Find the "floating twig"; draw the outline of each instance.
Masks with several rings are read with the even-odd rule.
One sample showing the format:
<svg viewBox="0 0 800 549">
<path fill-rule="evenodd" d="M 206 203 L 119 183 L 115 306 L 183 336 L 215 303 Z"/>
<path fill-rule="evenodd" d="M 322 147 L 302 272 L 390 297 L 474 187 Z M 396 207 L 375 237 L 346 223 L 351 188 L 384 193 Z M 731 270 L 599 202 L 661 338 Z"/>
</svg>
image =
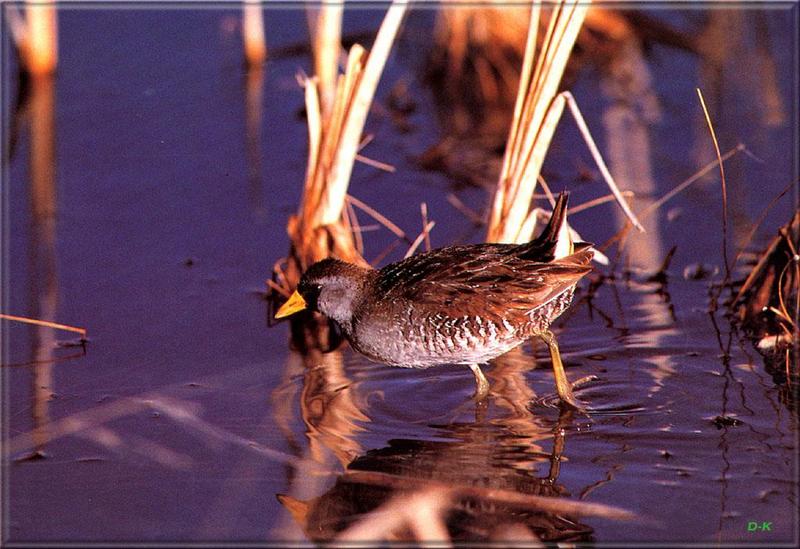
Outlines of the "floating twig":
<svg viewBox="0 0 800 549">
<path fill-rule="evenodd" d="M 53 328 L 56 329 L 68 331 L 80 334 L 83 340 L 87 340 L 87 329 L 63 324 L 19 316 L 0 313 L 0 318 L 2 319 Z"/>
</svg>

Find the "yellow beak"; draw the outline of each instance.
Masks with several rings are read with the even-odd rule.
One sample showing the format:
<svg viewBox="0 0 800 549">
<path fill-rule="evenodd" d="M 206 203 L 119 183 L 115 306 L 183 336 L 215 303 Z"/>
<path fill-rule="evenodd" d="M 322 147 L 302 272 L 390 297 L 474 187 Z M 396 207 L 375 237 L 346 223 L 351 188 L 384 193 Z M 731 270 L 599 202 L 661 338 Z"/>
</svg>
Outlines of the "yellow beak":
<svg viewBox="0 0 800 549">
<path fill-rule="evenodd" d="M 302 296 L 296 291 L 295 291 L 285 303 L 280 308 L 275 315 L 276 320 L 277 319 L 283 318 L 305 309 L 307 305 Z"/>
</svg>

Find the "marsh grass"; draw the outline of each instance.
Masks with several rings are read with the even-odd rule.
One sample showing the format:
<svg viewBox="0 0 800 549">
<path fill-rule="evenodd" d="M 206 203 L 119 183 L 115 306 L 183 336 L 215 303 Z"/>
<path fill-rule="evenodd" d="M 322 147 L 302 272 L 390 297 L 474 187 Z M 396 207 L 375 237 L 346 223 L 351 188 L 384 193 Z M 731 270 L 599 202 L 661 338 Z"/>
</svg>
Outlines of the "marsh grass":
<svg viewBox="0 0 800 549">
<path fill-rule="evenodd" d="M 492 242 L 527 242 L 532 238 L 538 213 L 531 205 L 543 163 L 564 108 L 569 107 L 603 176 L 617 201 L 630 221 L 641 230 L 641 226 L 614 181 L 604 162 L 572 95 L 568 92 L 558 93 L 558 88 L 572 50 L 588 10 L 588 4 L 573 1 L 555 3 L 550 13 L 544 37 L 537 46 L 541 7 L 537 4 L 531 7 L 528 32 L 519 88 L 502 167 L 492 205 L 486 240 Z"/>
</svg>

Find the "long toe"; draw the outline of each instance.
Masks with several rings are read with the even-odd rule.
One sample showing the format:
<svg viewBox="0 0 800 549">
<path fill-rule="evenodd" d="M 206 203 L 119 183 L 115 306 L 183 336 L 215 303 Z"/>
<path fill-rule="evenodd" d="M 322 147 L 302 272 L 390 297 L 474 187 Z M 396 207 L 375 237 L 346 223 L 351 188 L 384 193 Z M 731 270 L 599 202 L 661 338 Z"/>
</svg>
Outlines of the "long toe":
<svg viewBox="0 0 800 549">
<path fill-rule="evenodd" d="M 589 409 L 579 400 L 574 395 L 573 391 L 577 390 L 599 379 L 599 377 L 595 375 L 590 375 L 579 379 L 570 385 L 570 389 L 567 394 L 563 396 L 559 395 L 562 403 L 570 407 L 583 413 L 588 413 Z"/>
</svg>

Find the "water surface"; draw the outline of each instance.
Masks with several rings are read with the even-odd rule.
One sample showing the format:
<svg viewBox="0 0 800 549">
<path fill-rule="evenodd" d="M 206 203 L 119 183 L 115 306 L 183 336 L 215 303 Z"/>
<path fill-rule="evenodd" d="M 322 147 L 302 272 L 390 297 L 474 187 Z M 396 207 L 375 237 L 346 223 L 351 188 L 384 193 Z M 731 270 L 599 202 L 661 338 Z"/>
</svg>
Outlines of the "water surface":
<svg viewBox="0 0 800 549">
<path fill-rule="evenodd" d="M 399 478 L 409 486 L 424 479 L 613 505 L 636 512 L 643 519 L 632 523 L 584 516 L 578 520 L 520 511 L 510 515 L 549 540 L 787 543 L 796 538 L 796 419 L 794 404 L 764 369 L 763 359 L 721 314 L 708 314 L 710 280 L 684 280 L 686 266 L 722 266 L 719 180 L 712 174 L 673 199 L 647 220 L 648 234 L 631 238 L 624 256 L 591 275 L 556 328 L 569 378 L 598 377 L 576 393 L 592 409 L 588 416 L 558 410 L 546 348 L 526 345 L 486 369 L 494 390 L 484 407 L 470 400 L 474 382 L 469 370 L 453 366 L 418 372 L 372 364 L 348 348 L 304 357 L 289 349 L 287 324 L 268 328 L 264 289 L 274 263 L 287 252 L 286 219 L 297 206 L 305 168 L 306 136 L 296 72 L 310 70 L 307 56 L 293 47 L 306 42 L 304 13 L 295 9 L 267 10 L 266 27 L 271 56 L 254 100 L 241 61 L 238 10 L 61 9 L 59 77 L 49 86 L 35 86 L 19 119 L 4 183 L 6 284 L 3 311 L 86 327 L 91 338 L 85 350 L 69 345 L 71 334 L 4 322 L 6 540 L 13 542 L 96 541 L 192 541 L 257 542 L 328 539 L 391 496 L 385 484 L 362 481 L 367 472 Z M 639 211 L 715 158 L 694 90 L 703 87 L 724 152 L 743 142 L 756 158 L 738 153 L 726 165 L 731 211 L 731 249 L 743 244 L 760 211 L 796 176 L 796 153 L 791 143 L 796 107 L 793 72 L 798 9 L 650 12 L 684 32 L 725 36 L 731 52 L 714 63 L 702 56 L 657 43 L 624 59 L 648 68 L 583 66 L 571 87 L 620 184 L 639 193 Z M 349 190 L 416 237 L 423 200 L 437 224 L 431 236 L 434 246 L 480 241 L 484 234 L 448 202 L 450 192 L 479 212 L 490 199 L 483 189 L 461 187 L 447 174 L 423 170 L 413 159 L 441 139 L 432 94 L 419 73 L 429 47 L 432 11 L 411 15 L 385 74 L 367 130 L 376 137 L 363 153 L 398 168 L 393 175 L 357 164 Z M 544 170 L 554 190 L 571 189 L 574 205 L 607 193 L 600 179 L 578 176 L 593 165 L 571 122 L 564 121 Z M 449 523 L 453 539 L 485 539 L 509 520 L 504 509 L 473 501 L 454 510 Z M 607 204 L 572 217 L 583 237 L 602 243 L 616 232 L 621 219 Z M 391 121 L 384 98 L 402 80 L 416 103 L 408 133 Z M 771 210 L 753 244 L 762 246 L 792 211 L 788 197 Z M 344 29 L 355 34 L 376 29 L 380 10 L 351 11 Z M 380 229 L 365 234 L 367 258 L 374 257 L 395 237 Z M 647 282 L 672 246 L 678 246 L 665 283 Z M 630 92 L 624 74 L 645 75 L 645 91 Z M 771 531 L 747 532 L 749 522 L 771 522 Z M 34 160 L 40 150 L 51 150 L 44 172 Z M 20 86 L 4 78 L 13 99 Z M 403 244 L 384 263 L 402 258 Z"/>
</svg>

